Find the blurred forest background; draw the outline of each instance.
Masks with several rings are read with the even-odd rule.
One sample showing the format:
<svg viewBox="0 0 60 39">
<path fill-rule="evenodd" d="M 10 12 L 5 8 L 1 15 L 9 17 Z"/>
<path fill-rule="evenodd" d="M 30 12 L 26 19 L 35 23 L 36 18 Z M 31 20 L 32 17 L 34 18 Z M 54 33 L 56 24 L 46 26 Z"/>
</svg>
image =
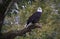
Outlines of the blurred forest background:
<svg viewBox="0 0 60 39">
<path fill-rule="evenodd" d="M 11 30 L 22 30 L 25 27 L 24 25 L 26 24 L 26 22 L 30 15 L 31 16 L 33 13 L 36 12 L 36 10 L 38 7 L 42 7 L 43 11 L 42 15 L 42 14 L 39 22 L 42 25 L 42 28 L 39 29 L 34 29 L 34 30 L 32 30 L 32 32 L 30 32 L 31 34 L 29 35 L 29 33 L 26 33 L 27 35 L 25 37 L 24 36 L 17 36 L 15 39 L 60 39 L 60 0 L 19 0 L 18 2 L 16 2 L 18 5 L 17 9 L 15 8 L 15 5 L 13 3 L 9 9 L 5 17 L 5 19 L 4 19 L 4 23 L 2 28 L 2 31 L 0 32 L 5 33 L 11 31 Z M 14 9 L 16 12 L 13 12 Z M 16 9 L 16 10 L 15 10 Z M 17 11 L 16 10 L 17 10 Z M 17 13 L 18 12 L 18 13 Z"/>
</svg>

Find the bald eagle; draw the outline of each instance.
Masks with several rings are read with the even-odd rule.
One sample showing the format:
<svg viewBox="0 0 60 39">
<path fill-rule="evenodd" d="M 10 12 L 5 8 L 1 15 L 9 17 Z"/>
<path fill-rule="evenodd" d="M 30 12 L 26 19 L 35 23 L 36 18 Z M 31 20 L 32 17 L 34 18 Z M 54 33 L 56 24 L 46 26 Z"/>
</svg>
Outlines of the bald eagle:
<svg viewBox="0 0 60 39">
<path fill-rule="evenodd" d="M 29 17 L 25 26 L 27 27 L 32 24 L 38 23 L 40 19 L 42 12 L 42 8 L 40 7 L 38 7 L 37 11 L 34 13 Z"/>
</svg>

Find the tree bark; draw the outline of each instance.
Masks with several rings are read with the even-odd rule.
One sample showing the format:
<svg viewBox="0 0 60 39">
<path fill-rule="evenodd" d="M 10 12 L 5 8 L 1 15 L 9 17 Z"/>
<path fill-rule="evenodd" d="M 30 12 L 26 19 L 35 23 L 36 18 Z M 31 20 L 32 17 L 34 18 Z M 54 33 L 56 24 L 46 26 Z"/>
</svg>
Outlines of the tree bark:
<svg viewBox="0 0 60 39">
<path fill-rule="evenodd" d="M 11 6 L 13 2 L 17 1 L 16 2 L 18 1 L 15 0 L 1 0 L 0 7 L 0 38 L 2 35 L 1 30 L 2 28 L 5 16 L 7 13 L 7 12 Z"/>
</svg>

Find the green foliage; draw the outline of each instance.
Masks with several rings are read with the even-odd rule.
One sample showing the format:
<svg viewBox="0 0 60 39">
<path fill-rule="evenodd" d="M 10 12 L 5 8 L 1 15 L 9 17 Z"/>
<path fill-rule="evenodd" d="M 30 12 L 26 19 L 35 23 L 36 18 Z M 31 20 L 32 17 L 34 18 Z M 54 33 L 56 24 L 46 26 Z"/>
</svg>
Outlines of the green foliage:
<svg viewBox="0 0 60 39">
<path fill-rule="evenodd" d="M 34 13 L 39 6 L 42 7 L 43 11 L 41 18 L 39 22 L 42 24 L 42 28 L 40 29 L 36 29 L 32 30 L 32 33 L 31 31 L 29 36 L 29 31 L 25 37 L 21 36 L 22 37 L 18 36 L 14 39 L 60 39 L 60 8 L 55 6 L 55 8 L 53 9 L 51 6 L 51 4 L 56 4 L 57 6 L 58 2 L 60 2 L 59 0 L 53 1 L 55 0 L 51 0 L 47 2 L 48 1 L 40 1 L 38 0 L 32 1 L 32 4 L 28 4 L 28 0 L 21 0 L 23 1 L 19 4 L 20 8 L 20 14 L 19 12 L 20 20 L 21 24 L 19 25 L 11 25 L 7 26 L 6 24 L 6 26 L 4 25 L 2 29 L 2 33 L 4 29 L 5 30 L 9 30 L 7 31 L 14 30 L 21 29 L 25 26 L 24 25 L 29 17 L 30 16 L 33 14 L 33 11 Z M 26 8 L 25 9 L 21 9 L 22 4 L 23 5 L 26 5 Z M 58 10 L 58 13 L 56 15 L 54 10 L 54 9 L 59 9 Z M 12 17 L 10 21 L 13 20 Z M 7 15 L 6 18 L 8 18 Z"/>
</svg>

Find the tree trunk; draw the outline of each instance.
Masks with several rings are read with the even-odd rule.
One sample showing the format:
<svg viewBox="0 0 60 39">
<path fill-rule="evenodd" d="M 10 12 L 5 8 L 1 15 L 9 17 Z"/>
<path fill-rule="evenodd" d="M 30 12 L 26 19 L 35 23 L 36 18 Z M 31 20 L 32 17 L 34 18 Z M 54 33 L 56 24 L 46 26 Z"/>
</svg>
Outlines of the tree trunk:
<svg viewBox="0 0 60 39">
<path fill-rule="evenodd" d="M 7 0 L 3 1 L 5 0 L 0 0 L 0 38 L 2 34 L 1 32 L 1 28 L 2 28 L 5 15 L 5 12 L 8 6 L 11 1 L 12 0 L 8 1 L 10 0 Z"/>
</svg>

